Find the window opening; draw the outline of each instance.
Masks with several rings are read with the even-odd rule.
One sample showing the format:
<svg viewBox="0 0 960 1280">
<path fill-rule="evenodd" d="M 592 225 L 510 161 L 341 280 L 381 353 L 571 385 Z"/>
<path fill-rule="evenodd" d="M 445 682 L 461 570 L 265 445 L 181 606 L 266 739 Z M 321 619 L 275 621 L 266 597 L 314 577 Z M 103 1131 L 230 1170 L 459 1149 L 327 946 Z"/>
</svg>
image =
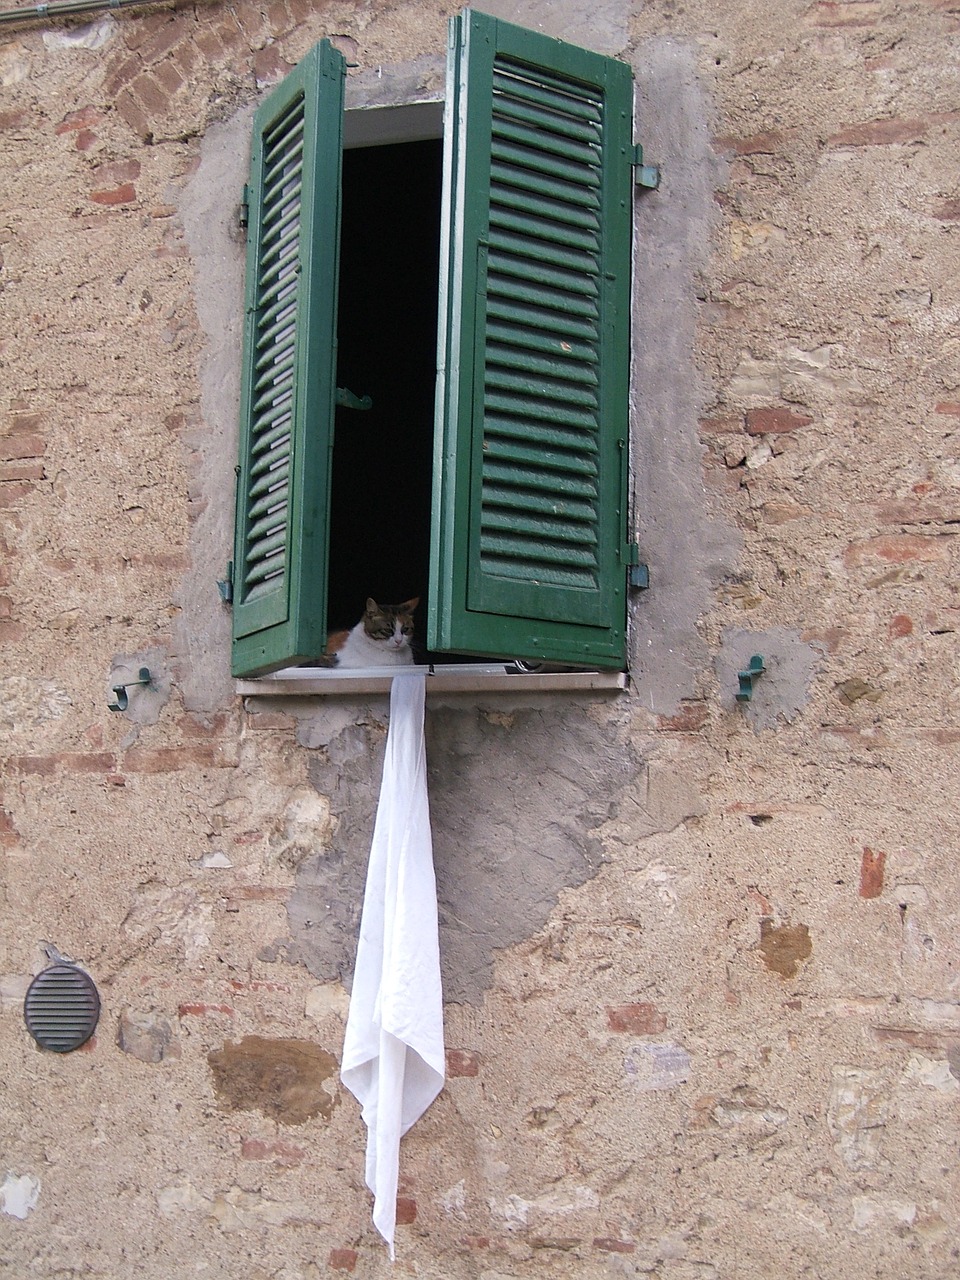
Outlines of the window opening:
<svg viewBox="0 0 960 1280">
<path fill-rule="evenodd" d="M 426 601 L 429 569 L 443 142 L 439 137 L 375 145 L 368 122 L 351 123 L 351 117 L 372 117 L 380 135 L 416 129 L 423 116 L 410 117 L 410 108 L 398 108 L 405 120 L 384 109 L 347 113 L 347 138 L 360 136 L 362 145 L 344 148 L 339 289 L 337 385 L 373 400 L 370 410 L 337 408 L 332 466 L 327 615 L 330 631 L 355 625 L 369 596 L 391 605 L 419 595 L 415 652 L 418 662 L 451 657 L 428 654 L 425 648 Z"/>
</svg>

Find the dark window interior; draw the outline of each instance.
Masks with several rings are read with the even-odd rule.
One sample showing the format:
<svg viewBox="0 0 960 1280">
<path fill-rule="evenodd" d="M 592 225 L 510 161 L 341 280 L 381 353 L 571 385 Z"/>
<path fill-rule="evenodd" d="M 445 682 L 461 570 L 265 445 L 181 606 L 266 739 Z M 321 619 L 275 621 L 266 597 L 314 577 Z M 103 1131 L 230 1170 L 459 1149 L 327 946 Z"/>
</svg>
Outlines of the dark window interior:
<svg viewBox="0 0 960 1280">
<path fill-rule="evenodd" d="M 329 630 L 352 626 L 360 618 L 368 595 L 391 605 L 419 595 L 421 602 L 416 617 L 420 661 L 426 656 L 422 647 L 428 579 L 436 361 L 442 142 L 438 139 L 344 150 L 338 334 L 338 386 L 372 397 L 374 407 L 365 411 L 337 409 L 332 478 L 328 612 Z"/>
</svg>

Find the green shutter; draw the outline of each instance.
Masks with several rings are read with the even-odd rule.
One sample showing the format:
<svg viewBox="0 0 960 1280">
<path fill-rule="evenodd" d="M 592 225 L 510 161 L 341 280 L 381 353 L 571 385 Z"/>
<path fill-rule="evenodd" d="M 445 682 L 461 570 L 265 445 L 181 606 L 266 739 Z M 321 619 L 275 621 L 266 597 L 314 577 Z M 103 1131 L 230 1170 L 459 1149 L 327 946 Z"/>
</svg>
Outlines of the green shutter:
<svg viewBox="0 0 960 1280">
<path fill-rule="evenodd" d="M 453 22 L 447 96 L 434 513 L 429 642 L 436 649 L 617 667 L 625 662 L 626 524 L 632 154 L 632 75 L 627 65 L 467 10 Z"/>
<path fill-rule="evenodd" d="M 244 348 L 233 595 L 233 674 L 252 675 L 317 656 L 325 645 L 328 510 L 335 388 L 336 314 L 344 60 L 327 42 L 321 42 L 267 98 L 255 115 L 250 188 Z"/>
</svg>

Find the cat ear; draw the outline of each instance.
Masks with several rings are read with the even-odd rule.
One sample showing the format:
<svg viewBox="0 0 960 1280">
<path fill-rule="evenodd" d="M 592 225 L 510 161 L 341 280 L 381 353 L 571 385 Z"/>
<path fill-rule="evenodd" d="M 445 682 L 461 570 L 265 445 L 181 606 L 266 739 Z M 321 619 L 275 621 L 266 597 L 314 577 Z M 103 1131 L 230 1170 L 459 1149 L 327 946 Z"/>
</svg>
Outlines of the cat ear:
<svg viewBox="0 0 960 1280">
<path fill-rule="evenodd" d="M 377 614 L 380 612 L 380 608 L 376 601 L 372 598 L 368 598 L 366 604 L 366 614 Z"/>
<path fill-rule="evenodd" d="M 398 606 L 398 609 L 407 612 L 411 613 L 415 610 L 419 603 L 419 597 L 415 597 Z"/>
</svg>

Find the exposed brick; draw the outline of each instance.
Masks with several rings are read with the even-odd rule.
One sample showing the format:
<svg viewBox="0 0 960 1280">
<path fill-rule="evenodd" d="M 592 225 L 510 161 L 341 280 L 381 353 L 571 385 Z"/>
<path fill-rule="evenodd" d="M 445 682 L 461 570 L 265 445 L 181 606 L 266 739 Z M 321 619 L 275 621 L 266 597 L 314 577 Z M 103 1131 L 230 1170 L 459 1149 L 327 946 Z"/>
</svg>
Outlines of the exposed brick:
<svg viewBox="0 0 960 1280">
<path fill-rule="evenodd" d="M 610 1237 L 600 1237 L 593 1240 L 594 1247 L 605 1252 L 628 1254 L 633 1254 L 636 1250 L 636 1245 L 634 1242 Z"/>
<path fill-rule="evenodd" d="M 934 211 L 933 216 L 939 220 L 948 221 L 952 221 L 960 219 L 960 198 L 953 198 L 943 201 Z"/>
<path fill-rule="evenodd" d="M 182 25 L 175 19 L 168 21 L 157 29 L 152 35 L 137 46 L 137 52 L 145 64 L 157 62 L 173 49 L 183 38 Z"/>
<path fill-rule="evenodd" d="M 844 0 L 838 3 L 833 0 L 821 0 L 812 6 L 806 15 L 806 20 L 814 25 L 824 27 L 871 27 L 877 25 L 882 15 L 882 6 L 874 0 Z"/>
<path fill-rule="evenodd" d="M 104 117 L 100 111 L 91 105 L 69 113 L 64 117 L 60 124 L 55 127 L 55 135 L 61 135 L 89 128 L 101 122 Z"/>
<path fill-rule="evenodd" d="M 328 1264 L 331 1269 L 349 1272 L 354 1272 L 359 1256 L 357 1251 L 349 1248 L 332 1248 L 328 1256 Z"/>
<path fill-rule="evenodd" d="M 66 752 L 43 756 L 20 756 L 6 758 L 5 767 L 19 774 L 38 776 L 53 776 L 60 770 L 75 773 L 105 773 L 113 770 L 116 765 L 116 757 L 110 752 Z"/>
<path fill-rule="evenodd" d="M 184 82 L 184 76 L 175 63 L 168 59 L 154 67 L 153 72 L 159 85 L 168 92 L 171 96 L 181 88 Z"/>
<path fill-rule="evenodd" d="M 35 481 L 42 480 L 45 476 L 43 463 L 30 461 L 0 463 L 0 481 Z"/>
<path fill-rule="evenodd" d="M 742 434 L 745 427 L 743 415 L 731 415 L 723 417 L 700 419 L 698 424 L 701 434 L 706 435 Z"/>
<path fill-rule="evenodd" d="M 128 772 L 149 774 L 173 772 L 195 768 L 225 768 L 236 767 L 237 759 L 232 753 L 227 753 L 220 744 L 192 743 L 184 746 L 161 748 L 132 748 L 123 755 L 122 765 Z"/>
<path fill-rule="evenodd" d="M 28 118 L 27 113 L 16 110 L 0 112 L 0 131 L 17 128 L 27 123 Z"/>
<path fill-rule="evenodd" d="M 697 732 L 706 724 L 708 717 L 708 711 L 705 703 L 697 701 L 687 701 L 681 703 L 680 710 L 673 716 L 657 715 L 657 728 L 663 731 L 680 732 Z"/>
<path fill-rule="evenodd" d="M 396 1219 L 397 1225 L 410 1225 L 416 1220 L 417 1214 L 417 1203 L 415 1199 L 408 1197 L 401 1196 L 397 1198 L 396 1207 Z"/>
<path fill-rule="evenodd" d="M 882 1026 L 871 1027 L 871 1034 L 881 1043 L 897 1046 L 901 1045 L 927 1051 L 945 1051 L 950 1045 L 960 1043 L 960 1037 L 946 1033 L 940 1033 L 917 1029 Z"/>
<path fill-rule="evenodd" d="M 75 141 L 76 149 L 80 151 L 86 151 L 90 149 L 97 140 L 97 135 L 93 132 L 89 130 L 81 130 L 76 134 Z"/>
<path fill-rule="evenodd" d="M 234 1008 L 226 1004 L 217 1004 L 201 1002 L 195 1003 L 183 1003 L 178 1006 L 178 1014 L 179 1018 L 190 1017 L 205 1017 L 211 1015 L 221 1015 L 233 1018 L 235 1014 Z"/>
<path fill-rule="evenodd" d="M 917 498 L 891 499 L 879 505 L 876 515 L 882 524 L 935 524 L 960 522 L 960 501 L 955 506 L 921 497 Z"/>
<path fill-rule="evenodd" d="M 0 435 L 0 460 L 11 462 L 17 458 L 41 458 L 46 451 L 46 440 L 39 435 L 29 435 L 24 431 L 14 431 L 13 435 Z"/>
<path fill-rule="evenodd" d="M 18 434 L 22 433 L 33 434 L 44 424 L 45 419 L 42 413 L 34 411 L 18 411 L 12 413 L 8 421 L 8 430 L 10 434 Z"/>
<path fill-rule="evenodd" d="M 891 639 L 900 639 L 910 636 L 914 631 L 914 624 L 912 618 L 905 614 L 898 614 L 893 617 L 888 625 L 888 634 Z"/>
<path fill-rule="evenodd" d="M 293 1143 L 280 1140 L 265 1140 L 257 1138 L 247 1138 L 241 1143 L 241 1158 L 256 1161 L 268 1161 L 286 1167 L 292 1167 L 301 1164 L 306 1155 L 305 1149 Z"/>
<path fill-rule="evenodd" d="M 0 809 L 0 848 L 9 849 L 19 844 L 19 835 L 11 814 L 6 809 Z"/>
<path fill-rule="evenodd" d="M 130 128 L 141 138 L 147 138 L 151 133 L 151 126 L 150 117 L 140 102 L 127 88 L 117 95 L 116 106 L 119 115 Z"/>
<path fill-rule="evenodd" d="M 167 110 L 169 96 L 156 81 L 152 74 L 143 73 L 134 80 L 130 86 L 131 91 L 137 96 L 149 113 L 155 116 L 162 116 Z"/>
<path fill-rule="evenodd" d="M 892 118 L 866 122 L 849 126 L 827 139 L 827 145 L 836 147 L 857 146 L 895 145 L 919 141 L 927 134 L 928 122 L 920 119 L 906 120 Z"/>
<path fill-rule="evenodd" d="M 608 1028 L 613 1031 L 635 1035 L 643 1035 L 658 1034 L 667 1028 L 667 1018 L 653 1003 L 640 1002 L 618 1006 L 607 1007 L 606 1011 Z"/>
<path fill-rule="evenodd" d="M 135 181 L 141 174 L 141 162 L 135 158 L 127 158 L 127 159 L 99 165 L 93 170 L 94 177 L 97 183 L 105 186 Z"/>
<path fill-rule="evenodd" d="M 291 70 L 291 64 L 281 57 L 277 45 L 267 45 L 262 49 L 258 50 L 254 58 L 254 71 L 258 86 L 266 86 L 275 84 Z"/>
<path fill-rule="evenodd" d="M 859 894 L 863 899 L 873 899 L 881 896 L 883 889 L 886 854 L 882 851 L 875 851 L 868 847 L 864 847 L 862 855 Z"/>
<path fill-rule="evenodd" d="M 859 567 L 872 561 L 878 560 L 893 564 L 903 564 L 913 562 L 932 563 L 946 558 L 947 551 L 937 538 L 911 534 L 881 535 L 852 542 L 843 553 L 844 564 L 848 567 Z"/>
<path fill-rule="evenodd" d="M 480 1060 L 478 1053 L 472 1050 L 460 1049 L 447 1049 L 445 1053 L 446 1065 L 446 1073 L 448 1077 L 475 1077 L 479 1074 Z"/>
<path fill-rule="evenodd" d="M 14 481 L 0 485 L 0 507 L 12 507 L 17 505 L 33 491 L 35 487 L 32 483 L 24 481 Z"/>
<path fill-rule="evenodd" d="M 960 402 L 939 402 L 935 407 L 936 412 L 943 415 L 950 416 L 960 417 Z"/>
<path fill-rule="evenodd" d="M 137 197 L 135 187 L 128 183 L 114 189 L 90 192 L 90 199 L 95 203 L 107 205 L 115 205 L 135 202 Z"/>
<path fill-rule="evenodd" d="M 746 411 L 746 429 L 749 435 L 758 435 L 791 432 L 808 425 L 813 421 L 812 417 L 785 408 L 772 406 Z"/>
</svg>

